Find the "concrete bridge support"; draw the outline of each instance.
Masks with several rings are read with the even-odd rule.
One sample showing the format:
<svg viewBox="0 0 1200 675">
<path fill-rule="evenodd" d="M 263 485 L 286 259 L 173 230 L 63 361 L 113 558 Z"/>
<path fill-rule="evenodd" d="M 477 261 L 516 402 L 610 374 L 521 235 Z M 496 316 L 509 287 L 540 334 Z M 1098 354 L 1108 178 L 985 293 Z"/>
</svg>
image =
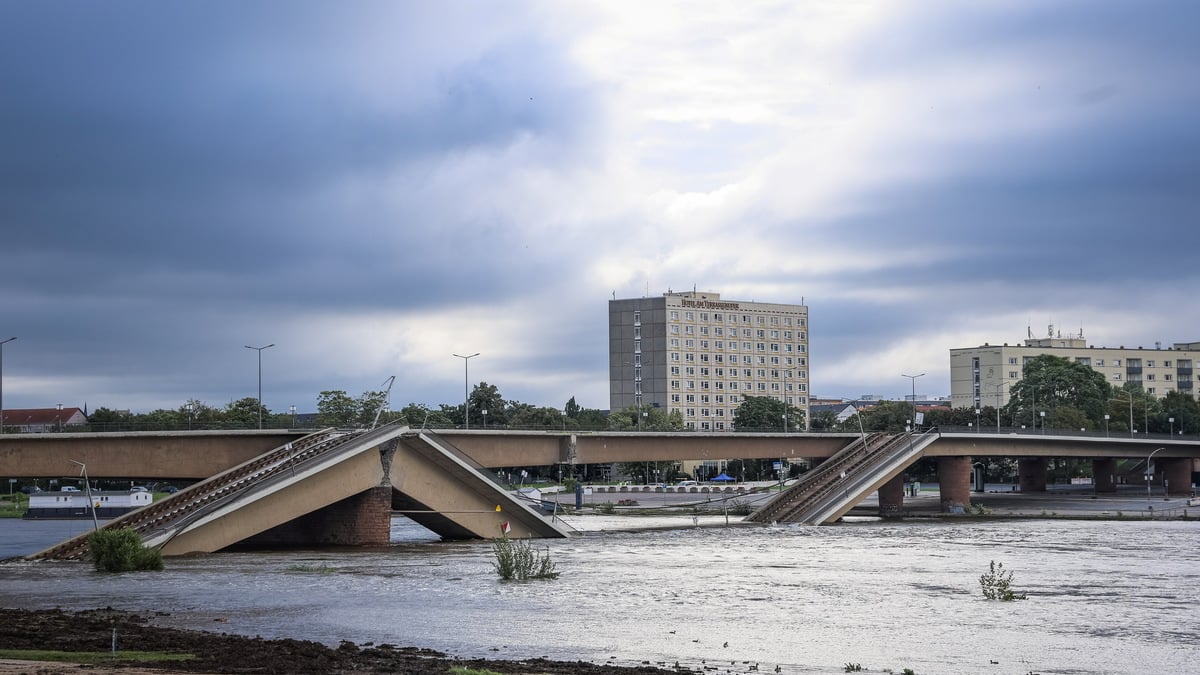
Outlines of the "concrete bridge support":
<svg viewBox="0 0 1200 675">
<path fill-rule="evenodd" d="M 390 486 L 377 486 L 263 532 L 244 541 L 243 545 L 251 547 L 333 546 L 385 546 L 389 545 L 392 508 L 392 490 Z"/>
<path fill-rule="evenodd" d="M 1044 458 L 1035 457 L 1018 459 L 1019 490 L 1024 493 L 1046 491 L 1046 464 Z"/>
<path fill-rule="evenodd" d="M 1115 478 L 1117 463 L 1115 459 L 1111 458 L 1093 459 L 1093 479 L 1096 493 L 1105 494 L 1111 494 L 1116 492 L 1116 485 Z"/>
<path fill-rule="evenodd" d="M 938 472 L 940 491 L 941 509 L 943 513 L 959 513 L 970 506 L 970 494 L 972 471 L 972 460 L 970 456 L 964 457 L 938 457 Z"/>
<path fill-rule="evenodd" d="M 904 474 L 899 474 L 878 488 L 879 514 L 883 517 L 897 517 L 903 515 L 904 482 Z"/>
<path fill-rule="evenodd" d="M 1172 458 L 1155 461 L 1161 464 L 1162 475 L 1167 484 L 1167 491 L 1169 495 L 1185 496 L 1191 494 L 1192 460 L 1184 458 Z"/>
</svg>

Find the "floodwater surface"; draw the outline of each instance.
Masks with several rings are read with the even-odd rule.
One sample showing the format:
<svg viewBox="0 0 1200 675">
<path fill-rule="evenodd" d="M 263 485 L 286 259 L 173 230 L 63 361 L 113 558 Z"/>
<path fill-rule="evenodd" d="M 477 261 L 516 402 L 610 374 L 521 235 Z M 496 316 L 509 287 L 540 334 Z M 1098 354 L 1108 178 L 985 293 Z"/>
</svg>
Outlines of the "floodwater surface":
<svg viewBox="0 0 1200 675">
<path fill-rule="evenodd" d="M 168 560 L 165 572 L 104 575 L 84 564 L 11 562 L 0 566 L 0 607 L 83 609 L 101 607 L 170 613 L 155 620 L 162 624 L 270 637 L 293 637 L 335 644 L 342 640 L 426 647 L 463 657 L 576 659 L 627 666 L 646 662 L 732 672 L 836 673 L 853 663 L 875 672 L 1018 674 L 1200 672 L 1200 525 L 1194 522 L 1070 521 L 1047 520 L 844 524 L 824 527 L 721 527 L 721 519 L 663 521 L 677 529 L 630 532 L 602 531 L 630 521 L 617 517 L 573 520 L 587 535 L 535 544 L 549 553 L 561 575 L 556 581 L 500 582 L 494 571 L 488 542 L 444 542 L 403 518 L 395 520 L 392 546 L 387 549 L 215 554 Z M 978 580 L 993 560 L 1014 573 L 1013 587 L 1029 598 L 1009 603 L 984 600 Z"/>
</svg>

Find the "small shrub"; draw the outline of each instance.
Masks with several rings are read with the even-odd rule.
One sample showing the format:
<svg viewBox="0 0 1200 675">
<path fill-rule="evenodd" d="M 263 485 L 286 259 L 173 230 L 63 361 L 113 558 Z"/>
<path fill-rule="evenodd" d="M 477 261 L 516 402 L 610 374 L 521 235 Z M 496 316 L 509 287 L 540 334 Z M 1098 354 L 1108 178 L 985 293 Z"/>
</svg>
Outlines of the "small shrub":
<svg viewBox="0 0 1200 675">
<path fill-rule="evenodd" d="M 600 513 L 605 514 L 611 514 L 615 513 L 615 505 L 611 502 L 604 502 L 595 505 L 595 509 Z"/>
<path fill-rule="evenodd" d="M 547 549 L 544 554 L 534 550 L 528 540 L 511 540 L 507 536 L 493 540 L 493 551 L 496 558 L 492 566 L 503 580 L 556 579 L 559 575 Z"/>
<path fill-rule="evenodd" d="M 843 672 L 861 672 L 864 670 L 861 664 L 847 662 L 843 668 Z"/>
<path fill-rule="evenodd" d="M 735 499 L 728 502 L 727 513 L 734 515 L 748 516 L 752 512 L 752 508 L 746 500 Z"/>
<path fill-rule="evenodd" d="M 88 537 L 88 545 L 96 571 L 111 572 L 144 571 L 161 571 L 163 567 L 162 553 L 158 550 L 145 547 L 137 533 L 130 528 L 104 529 L 95 532 Z"/>
<path fill-rule="evenodd" d="M 1018 594 L 1011 589 L 1011 584 L 1013 572 L 1004 570 L 1002 563 L 991 561 L 988 573 L 981 575 L 980 580 L 981 588 L 985 599 L 990 600 L 1010 601 L 1026 599 L 1025 594 Z"/>
</svg>

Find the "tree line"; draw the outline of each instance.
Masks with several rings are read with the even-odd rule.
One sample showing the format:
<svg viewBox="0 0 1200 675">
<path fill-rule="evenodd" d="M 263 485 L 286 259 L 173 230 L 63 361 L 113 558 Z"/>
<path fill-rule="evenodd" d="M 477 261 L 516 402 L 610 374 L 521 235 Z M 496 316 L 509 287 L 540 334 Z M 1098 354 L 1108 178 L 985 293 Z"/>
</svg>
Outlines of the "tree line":
<svg viewBox="0 0 1200 675">
<path fill-rule="evenodd" d="M 431 406 L 412 402 L 397 410 L 390 410 L 387 391 L 367 391 L 354 398 L 344 390 L 326 390 L 318 394 L 316 415 L 271 411 L 250 396 L 218 408 L 193 399 L 174 409 L 160 409 L 142 415 L 100 407 L 89 415 L 89 430 L 100 431 L 257 428 L 260 412 L 265 428 L 363 427 L 402 421 L 411 426 L 437 429 L 465 426 L 484 428 L 644 431 L 683 431 L 687 427 L 681 413 L 647 405 L 610 411 L 581 407 L 572 396 L 562 407 L 540 406 L 504 398 L 496 385 L 481 381 L 470 391 L 468 411 L 461 403 Z M 1200 404 L 1192 396 L 1173 391 L 1160 400 L 1144 390 L 1138 382 L 1126 382 L 1119 388 L 1108 383 L 1100 372 L 1064 358 L 1044 354 L 1026 362 L 1023 379 L 1011 384 L 1008 403 L 998 409 L 991 405 L 981 407 L 978 416 L 973 408 L 936 408 L 925 411 L 924 426 L 989 427 L 998 423 L 1001 428 L 1040 428 L 1111 433 L 1200 433 Z M 770 397 L 744 396 L 731 421 L 737 431 L 799 432 L 806 429 L 805 411 Z M 913 418 L 911 402 L 885 401 L 840 423 L 830 410 L 813 415 L 809 428 L 813 431 L 903 431 Z"/>
</svg>

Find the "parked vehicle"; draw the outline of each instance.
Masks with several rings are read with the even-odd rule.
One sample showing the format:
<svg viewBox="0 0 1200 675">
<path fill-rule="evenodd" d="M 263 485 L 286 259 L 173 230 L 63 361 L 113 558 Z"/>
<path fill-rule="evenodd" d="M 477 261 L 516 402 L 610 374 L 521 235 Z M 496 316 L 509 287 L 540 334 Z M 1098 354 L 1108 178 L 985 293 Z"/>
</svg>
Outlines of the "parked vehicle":
<svg viewBox="0 0 1200 675">
<path fill-rule="evenodd" d="M 72 486 L 64 486 L 60 488 L 60 492 L 80 492 L 79 488 Z"/>
</svg>

